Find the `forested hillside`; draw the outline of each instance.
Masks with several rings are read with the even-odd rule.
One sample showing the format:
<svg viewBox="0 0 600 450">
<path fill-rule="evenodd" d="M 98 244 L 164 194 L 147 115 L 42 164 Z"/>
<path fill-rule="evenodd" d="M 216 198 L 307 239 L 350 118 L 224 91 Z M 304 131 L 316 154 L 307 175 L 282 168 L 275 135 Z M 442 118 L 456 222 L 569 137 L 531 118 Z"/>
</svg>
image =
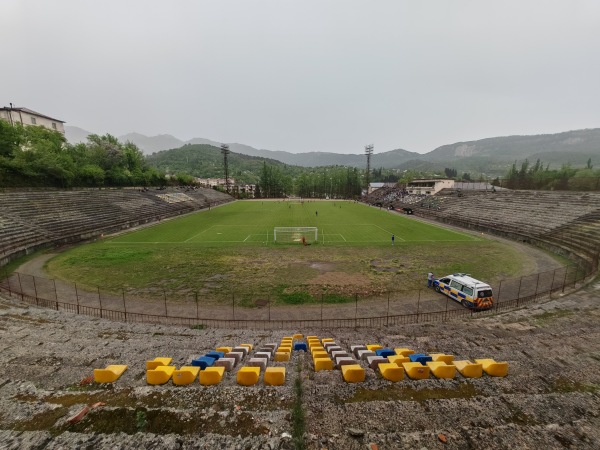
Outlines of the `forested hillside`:
<svg viewBox="0 0 600 450">
<path fill-rule="evenodd" d="M 88 142 L 74 145 L 68 144 L 61 133 L 38 126 L 12 125 L 0 119 L 0 187 L 32 187 L 36 186 L 71 187 L 136 186 L 160 185 L 166 183 L 163 175 L 147 164 L 141 151 L 132 143 L 121 143 L 115 137 L 108 135 L 102 136 L 92 135 L 88 136 Z"/>
</svg>

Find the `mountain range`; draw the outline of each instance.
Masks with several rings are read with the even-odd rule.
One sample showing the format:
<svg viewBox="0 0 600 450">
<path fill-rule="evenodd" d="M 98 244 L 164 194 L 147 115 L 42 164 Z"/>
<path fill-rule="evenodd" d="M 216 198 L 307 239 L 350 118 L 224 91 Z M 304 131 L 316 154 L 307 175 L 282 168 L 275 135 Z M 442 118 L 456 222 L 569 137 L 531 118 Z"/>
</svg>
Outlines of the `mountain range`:
<svg viewBox="0 0 600 450">
<path fill-rule="evenodd" d="M 491 175 L 502 175 L 516 161 L 540 159 L 544 165 L 549 164 L 554 167 L 569 163 L 575 167 L 585 166 L 589 158 L 600 159 L 600 128 L 569 131 L 554 134 L 496 137 L 450 144 L 439 147 L 428 153 L 422 154 L 402 149 L 396 149 L 372 155 L 371 167 L 375 168 L 429 170 L 442 170 L 446 167 L 455 168 L 460 172 L 473 172 Z M 363 168 L 367 162 L 364 154 L 341 154 L 326 152 L 312 152 L 295 154 L 290 152 L 265 150 L 238 143 L 229 143 L 231 152 L 278 161 L 288 165 L 307 167 L 330 166 L 334 165 Z M 196 138 L 184 141 L 167 134 L 152 136 L 147 136 L 137 133 L 131 133 L 118 137 L 122 141 L 132 141 L 147 155 L 161 151 L 178 148 L 188 145 L 207 145 L 219 148 L 222 143 L 203 138 Z M 84 142 L 89 132 L 77 127 L 65 126 L 66 136 L 70 143 Z"/>
</svg>

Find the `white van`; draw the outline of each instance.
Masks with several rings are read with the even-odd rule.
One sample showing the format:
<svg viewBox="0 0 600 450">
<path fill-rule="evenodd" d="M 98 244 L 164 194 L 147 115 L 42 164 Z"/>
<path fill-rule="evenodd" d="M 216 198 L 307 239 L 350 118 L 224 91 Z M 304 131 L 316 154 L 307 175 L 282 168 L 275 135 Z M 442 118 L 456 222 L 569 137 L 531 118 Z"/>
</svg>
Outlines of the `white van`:
<svg viewBox="0 0 600 450">
<path fill-rule="evenodd" d="M 459 302 L 464 306 L 471 309 L 484 310 L 492 308 L 494 303 L 493 293 L 492 289 L 488 284 L 473 278 L 469 274 L 457 273 L 434 280 L 433 286 L 437 292 L 440 292 Z"/>
</svg>

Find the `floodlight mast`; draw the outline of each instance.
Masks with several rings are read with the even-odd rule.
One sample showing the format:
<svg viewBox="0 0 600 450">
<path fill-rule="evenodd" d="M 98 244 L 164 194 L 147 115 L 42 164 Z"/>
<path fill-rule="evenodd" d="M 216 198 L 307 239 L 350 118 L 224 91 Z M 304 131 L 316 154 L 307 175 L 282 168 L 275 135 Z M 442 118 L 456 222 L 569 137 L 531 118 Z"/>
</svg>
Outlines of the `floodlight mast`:
<svg viewBox="0 0 600 450">
<path fill-rule="evenodd" d="M 371 156 L 373 153 L 374 146 L 375 145 L 371 144 L 365 146 L 365 153 L 367 157 L 366 181 L 367 189 L 367 194 L 369 193 L 370 177 L 370 162 Z"/>
<path fill-rule="evenodd" d="M 225 183 L 226 191 L 229 195 L 230 191 L 229 186 L 228 163 L 228 156 L 230 152 L 228 144 L 221 144 L 221 151 L 223 155 L 224 171 Z"/>
</svg>

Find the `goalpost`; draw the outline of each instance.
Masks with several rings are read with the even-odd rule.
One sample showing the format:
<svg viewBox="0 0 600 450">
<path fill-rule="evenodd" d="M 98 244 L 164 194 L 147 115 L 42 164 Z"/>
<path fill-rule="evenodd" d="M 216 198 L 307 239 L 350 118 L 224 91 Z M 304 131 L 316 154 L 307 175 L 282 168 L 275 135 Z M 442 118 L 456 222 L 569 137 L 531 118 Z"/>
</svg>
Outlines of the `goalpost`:
<svg viewBox="0 0 600 450">
<path fill-rule="evenodd" d="M 293 242 L 301 243 L 304 236 L 306 242 L 318 242 L 318 231 L 317 227 L 274 227 L 273 241 L 277 243 L 295 243 Z"/>
</svg>

